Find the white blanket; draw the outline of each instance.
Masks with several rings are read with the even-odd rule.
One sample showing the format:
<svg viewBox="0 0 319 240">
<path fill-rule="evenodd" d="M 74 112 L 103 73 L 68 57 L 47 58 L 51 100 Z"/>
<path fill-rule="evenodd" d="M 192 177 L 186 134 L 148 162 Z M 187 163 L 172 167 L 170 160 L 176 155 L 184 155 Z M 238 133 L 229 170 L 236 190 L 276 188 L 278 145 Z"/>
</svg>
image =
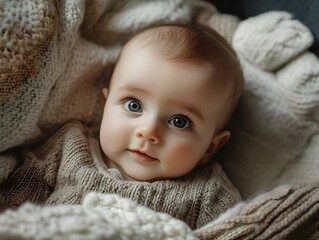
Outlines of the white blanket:
<svg viewBox="0 0 319 240">
<path fill-rule="evenodd" d="M 308 47 L 313 43 L 313 38 L 308 28 L 298 21 L 293 19 L 291 15 L 285 12 L 268 12 L 241 22 L 234 35 L 233 46 L 241 58 L 245 77 L 245 88 L 242 100 L 234 117 L 231 125 L 232 129 L 232 139 L 219 160 L 235 184 L 243 195 L 247 197 L 283 184 L 289 184 L 319 182 L 319 130 L 319 61 L 317 57 L 308 51 Z"/>
<path fill-rule="evenodd" d="M 86 196 L 82 205 L 69 205 L 49 206 L 43 207 L 31 204 L 25 204 L 15 211 L 8 211 L 4 214 L 0 215 L 0 233 L 1 239 L 35 239 L 39 240 L 46 239 L 62 240 L 67 239 L 82 240 L 113 239 L 111 240 L 121 239 L 140 240 L 144 239 L 173 240 L 192 240 L 197 239 L 192 233 L 191 229 L 183 222 L 173 218 L 167 214 L 163 213 L 157 213 L 145 207 L 138 205 L 131 200 L 122 198 L 116 195 L 91 193 Z"/>
</svg>

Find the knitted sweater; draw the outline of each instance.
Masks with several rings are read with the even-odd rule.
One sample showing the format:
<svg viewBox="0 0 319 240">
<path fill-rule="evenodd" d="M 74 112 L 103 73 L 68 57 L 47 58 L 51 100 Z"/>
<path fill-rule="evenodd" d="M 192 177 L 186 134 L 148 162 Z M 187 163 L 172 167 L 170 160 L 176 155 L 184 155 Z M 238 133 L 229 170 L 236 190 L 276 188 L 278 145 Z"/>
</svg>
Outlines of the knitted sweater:
<svg viewBox="0 0 319 240">
<path fill-rule="evenodd" d="M 196 169 L 186 176 L 172 180 L 162 180 L 154 182 L 146 182 L 124 181 L 116 169 L 108 169 L 104 163 L 97 158 L 92 157 L 86 130 L 80 122 L 73 122 L 66 125 L 41 146 L 32 151 L 26 152 L 24 163 L 15 170 L 1 186 L 0 191 L 0 203 L 12 206 L 17 206 L 27 201 L 52 205 L 61 204 L 77 204 L 81 203 L 85 195 L 90 192 L 112 193 L 129 198 L 138 203 L 157 211 L 165 212 L 184 221 L 192 228 L 198 228 L 217 218 L 219 214 L 232 206 L 240 200 L 240 195 L 227 178 L 218 164 L 212 163 L 204 168 Z"/>
</svg>

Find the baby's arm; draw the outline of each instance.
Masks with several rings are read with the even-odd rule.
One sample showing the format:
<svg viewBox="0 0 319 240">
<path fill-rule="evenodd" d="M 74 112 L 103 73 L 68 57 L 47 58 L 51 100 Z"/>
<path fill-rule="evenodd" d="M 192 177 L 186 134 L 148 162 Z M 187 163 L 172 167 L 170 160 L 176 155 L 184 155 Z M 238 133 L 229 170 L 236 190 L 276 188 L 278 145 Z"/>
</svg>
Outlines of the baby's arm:
<svg viewBox="0 0 319 240">
<path fill-rule="evenodd" d="M 72 159 L 72 152 L 66 150 L 66 145 L 74 142 L 77 143 L 76 135 L 77 131 L 81 132 L 80 124 L 67 124 L 58 131 L 44 143 L 31 150 L 25 151 L 21 155 L 21 160 L 22 164 L 13 171 L 0 186 L 0 202 L 2 208 L 18 206 L 25 202 L 29 201 L 35 203 L 44 203 L 53 191 L 56 185 L 58 171 L 61 165 L 61 159 Z"/>
<path fill-rule="evenodd" d="M 50 154 L 46 157 L 42 151 L 38 151 L 48 144 L 45 144 L 40 148 L 33 151 L 28 151 L 23 154 L 22 164 L 16 168 L 0 186 L 0 211 L 9 208 L 18 206 L 27 201 L 38 203 L 43 203 L 52 191 L 54 182 L 55 181 L 51 181 L 55 178 L 59 163 L 59 156 Z"/>
</svg>

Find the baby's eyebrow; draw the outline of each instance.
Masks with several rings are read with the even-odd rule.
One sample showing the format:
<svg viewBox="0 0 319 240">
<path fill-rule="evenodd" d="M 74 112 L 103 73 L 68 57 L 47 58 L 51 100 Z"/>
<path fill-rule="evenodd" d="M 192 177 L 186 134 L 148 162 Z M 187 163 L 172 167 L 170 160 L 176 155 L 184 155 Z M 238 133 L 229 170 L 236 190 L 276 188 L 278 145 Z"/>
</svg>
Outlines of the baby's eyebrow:
<svg viewBox="0 0 319 240">
<path fill-rule="evenodd" d="M 147 90 L 143 89 L 133 86 L 127 85 L 125 85 L 119 88 L 119 90 L 120 90 L 136 92 L 140 92 L 146 95 L 149 95 L 149 92 Z"/>
<path fill-rule="evenodd" d="M 197 108 L 194 108 L 188 105 L 184 104 L 177 104 L 179 105 L 187 111 L 191 113 L 196 116 L 199 120 L 204 121 L 203 115 L 201 113 Z"/>
</svg>

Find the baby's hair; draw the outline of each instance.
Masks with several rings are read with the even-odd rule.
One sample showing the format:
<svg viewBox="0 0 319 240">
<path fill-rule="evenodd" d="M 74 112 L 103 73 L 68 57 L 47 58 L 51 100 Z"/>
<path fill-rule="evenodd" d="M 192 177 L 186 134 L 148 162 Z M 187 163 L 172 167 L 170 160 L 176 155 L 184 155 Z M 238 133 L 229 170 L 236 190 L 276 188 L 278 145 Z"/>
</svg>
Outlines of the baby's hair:
<svg viewBox="0 0 319 240">
<path fill-rule="evenodd" d="M 142 30 L 133 36 L 126 46 L 137 43 L 147 46 L 148 45 L 156 44 L 159 48 L 164 57 L 170 60 L 178 62 L 195 62 L 199 64 L 208 64 L 213 77 L 214 83 L 226 86 L 230 91 L 226 109 L 228 109 L 221 118 L 218 128 L 219 130 L 224 127 L 230 118 L 238 102 L 242 92 L 243 86 L 243 74 L 236 54 L 228 42 L 214 30 L 208 27 L 199 24 L 191 23 L 184 24 L 182 23 L 174 23 L 172 24 L 166 24 L 155 26 L 151 26 Z"/>
</svg>

